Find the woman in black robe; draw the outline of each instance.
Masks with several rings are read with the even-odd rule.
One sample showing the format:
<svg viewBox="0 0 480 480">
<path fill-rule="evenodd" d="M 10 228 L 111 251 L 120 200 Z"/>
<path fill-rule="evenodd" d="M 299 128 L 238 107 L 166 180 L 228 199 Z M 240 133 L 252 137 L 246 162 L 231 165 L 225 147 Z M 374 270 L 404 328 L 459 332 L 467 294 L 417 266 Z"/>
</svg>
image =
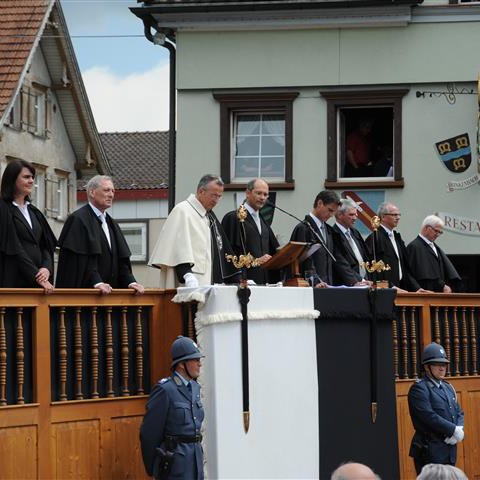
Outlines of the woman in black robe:
<svg viewBox="0 0 480 480">
<path fill-rule="evenodd" d="M 34 187 L 35 169 L 29 162 L 22 160 L 14 160 L 7 165 L 1 180 L 1 195 L 10 216 L 6 221 L 13 226 L 14 242 L 18 245 L 12 249 L 17 251 L 17 255 L 8 255 L 3 258 L 3 277 L 0 281 L 3 287 L 16 288 L 31 288 L 41 286 L 46 293 L 51 293 L 53 289 L 53 273 L 54 265 L 53 256 L 57 241 L 46 219 L 40 211 L 30 203 L 30 196 Z M 4 237 L 7 232 L 2 232 L 0 236 Z"/>
</svg>

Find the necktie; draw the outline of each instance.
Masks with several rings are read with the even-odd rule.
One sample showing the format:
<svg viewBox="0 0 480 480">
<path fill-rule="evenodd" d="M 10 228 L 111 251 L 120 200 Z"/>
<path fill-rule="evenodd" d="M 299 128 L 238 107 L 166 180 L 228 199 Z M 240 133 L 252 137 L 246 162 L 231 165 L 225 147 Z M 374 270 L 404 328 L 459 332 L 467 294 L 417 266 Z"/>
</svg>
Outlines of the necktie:
<svg viewBox="0 0 480 480">
<path fill-rule="evenodd" d="M 401 280 L 403 276 L 401 264 L 400 257 L 398 249 L 393 232 L 389 232 L 388 235 L 389 237 L 398 259 L 399 279 L 400 280 Z"/>
<path fill-rule="evenodd" d="M 356 258 L 359 265 L 359 272 L 362 278 L 365 278 L 366 271 L 363 265 L 364 260 L 363 259 L 361 255 L 360 251 L 356 243 L 352 237 L 351 234 L 350 230 L 346 230 L 345 234 L 348 241 Z"/>
<path fill-rule="evenodd" d="M 258 211 L 256 211 L 252 213 L 252 216 L 256 224 L 257 228 L 260 234 L 261 232 L 261 223 Z"/>
<path fill-rule="evenodd" d="M 110 234 L 107 223 L 105 213 L 104 215 L 103 213 L 99 215 L 102 225 L 102 229 L 107 239 L 109 245 L 111 248 L 111 243 Z"/>
<path fill-rule="evenodd" d="M 430 242 L 429 246 L 430 246 L 436 256 L 438 257 L 438 254 L 434 243 L 432 242 Z"/>
<path fill-rule="evenodd" d="M 321 236 L 324 242 L 325 242 L 326 239 L 325 232 L 324 224 L 322 223 L 321 223 L 319 228 Z"/>
</svg>

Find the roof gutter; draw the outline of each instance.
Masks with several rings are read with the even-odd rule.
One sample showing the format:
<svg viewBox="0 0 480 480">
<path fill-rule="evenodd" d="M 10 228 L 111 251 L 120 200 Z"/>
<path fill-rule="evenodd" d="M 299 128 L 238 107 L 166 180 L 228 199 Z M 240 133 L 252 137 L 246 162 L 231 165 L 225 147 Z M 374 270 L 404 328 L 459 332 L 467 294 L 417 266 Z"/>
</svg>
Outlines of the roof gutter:
<svg viewBox="0 0 480 480">
<path fill-rule="evenodd" d="M 159 28 L 152 15 L 140 16 L 144 25 L 144 36 L 155 45 L 159 45 L 169 50 L 169 147 L 168 176 L 168 213 L 175 207 L 176 183 L 176 48 L 174 32 L 168 29 L 163 30 Z M 156 31 L 152 35 L 152 27 Z M 131 8 L 132 12 L 135 9 Z"/>
</svg>

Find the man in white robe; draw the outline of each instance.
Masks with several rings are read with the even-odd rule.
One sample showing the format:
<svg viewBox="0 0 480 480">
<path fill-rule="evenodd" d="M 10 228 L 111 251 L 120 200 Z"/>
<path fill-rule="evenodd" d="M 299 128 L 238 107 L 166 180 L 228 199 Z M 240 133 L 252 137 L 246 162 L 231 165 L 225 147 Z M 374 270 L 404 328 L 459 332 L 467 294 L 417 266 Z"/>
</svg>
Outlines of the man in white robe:
<svg viewBox="0 0 480 480">
<path fill-rule="evenodd" d="M 236 281 L 238 272 L 231 263 L 225 262 L 225 254 L 232 254 L 231 248 L 221 226 L 212 210 L 221 199 L 223 192 L 223 182 L 220 177 L 207 174 L 200 179 L 196 194 L 192 194 L 185 200 L 176 205 L 169 215 L 161 231 L 148 265 L 161 269 L 160 288 L 175 288 L 180 284 L 189 287 Z"/>
</svg>

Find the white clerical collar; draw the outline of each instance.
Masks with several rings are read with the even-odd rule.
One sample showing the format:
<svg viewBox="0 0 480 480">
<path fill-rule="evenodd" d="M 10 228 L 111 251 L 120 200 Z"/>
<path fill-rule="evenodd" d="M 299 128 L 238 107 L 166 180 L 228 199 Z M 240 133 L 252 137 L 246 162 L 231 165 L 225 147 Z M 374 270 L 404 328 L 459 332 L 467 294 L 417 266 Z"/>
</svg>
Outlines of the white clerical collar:
<svg viewBox="0 0 480 480">
<path fill-rule="evenodd" d="M 106 213 L 101 211 L 90 202 L 89 203 L 89 204 L 92 209 L 96 215 L 97 217 L 103 215 L 104 215 L 106 219 Z"/>
<path fill-rule="evenodd" d="M 190 194 L 187 200 L 192 206 L 200 215 L 200 216 L 205 217 L 208 213 L 204 206 L 202 204 L 197 198 L 195 194 Z"/>
</svg>

